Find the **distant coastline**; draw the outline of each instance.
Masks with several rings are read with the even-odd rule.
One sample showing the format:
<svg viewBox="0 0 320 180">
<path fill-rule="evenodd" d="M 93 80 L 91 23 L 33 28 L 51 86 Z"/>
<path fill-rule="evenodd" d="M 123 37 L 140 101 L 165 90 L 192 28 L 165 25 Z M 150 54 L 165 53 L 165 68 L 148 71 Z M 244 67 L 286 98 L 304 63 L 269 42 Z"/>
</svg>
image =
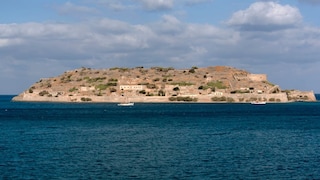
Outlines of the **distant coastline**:
<svg viewBox="0 0 320 180">
<path fill-rule="evenodd" d="M 0 102 L 2 101 L 4 102 L 8 102 L 13 100 L 12 99 L 17 96 L 19 95 L 14 94 L 10 95 L 6 94 L 2 94 L 1 96 L 0 94 Z M 315 93 L 316 101 L 320 101 L 320 93 Z M 107 102 L 99 102 L 102 103 L 109 103 Z M 31 102 L 33 101 L 29 101 L 27 102 Z M 16 102 L 17 101 L 14 101 L 12 102 Z M 34 101 L 37 102 L 39 101 Z M 17 103 L 18 102 L 19 102 L 18 100 Z M 48 102 L 50 102 L 49 100 Z M 77 103 L 76 101 L 75 103 Z M 155 103 L 154 101 L 153 103 Z"/>
<path fill-rule="evenodd" d="M 313 91 L 283 90 L 279 86 L 268 81 L 266 74 L 252 74 L 247 71 L 225 66 L 214 66 L 202 68 L 194 67 L 188 69 L 179 69 L 159 67 L 145 68 L 141 67 L 131 68 L 120 68 L 100 69 L 82 68 L 68 71 L 56 77 L 46 78 L 41 79 L 26 90 L 18 95 L 12 98 L 13 101 L 55 102 L 120 102 L 126 99 L 133 102 L 167 102 L 165 103 L 184 102 L 217 103 L 248 103 L 254 101 L 264 101 L 272 103 L 301 101 L 306 102 L 312 102 L 316 101 L 316 97 Z"/>
</svg>

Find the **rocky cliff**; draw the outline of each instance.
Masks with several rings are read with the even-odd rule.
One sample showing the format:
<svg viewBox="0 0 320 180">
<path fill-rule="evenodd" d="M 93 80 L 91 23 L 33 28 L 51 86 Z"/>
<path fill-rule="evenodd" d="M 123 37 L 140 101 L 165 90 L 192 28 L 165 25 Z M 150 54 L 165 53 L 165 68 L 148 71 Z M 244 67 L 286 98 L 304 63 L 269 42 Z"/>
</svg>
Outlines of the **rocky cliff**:
<svg viewBox="0 0 320 180">
<path fill-rule="evenodd" d="M 66 72 L 59 76 L 50 78 L 41 79 L 19 95 L 13 98 L 14 101 L 36 101 L 59 102 L 120 102 L 126 99 L 133 102 L 176 102 L 180 101 L 189 102 L 249 102 L 259 100 L 259 101 L 276 102 L 307 101 L 316 101 L 314 93 L 310 91 L 304 92 L 296 90 L 282 91 L 279 86 L 269 82 L 266 74 L 252 74 L 246 71 L 230 67 L 220 66 L 201 68 L 193 67 L 189 69 L 179 69 L 159 67 L 145 68 L 141 67 L 131 68 L 120 68 L 100 69 L 82 68 Z"/>
</svg>

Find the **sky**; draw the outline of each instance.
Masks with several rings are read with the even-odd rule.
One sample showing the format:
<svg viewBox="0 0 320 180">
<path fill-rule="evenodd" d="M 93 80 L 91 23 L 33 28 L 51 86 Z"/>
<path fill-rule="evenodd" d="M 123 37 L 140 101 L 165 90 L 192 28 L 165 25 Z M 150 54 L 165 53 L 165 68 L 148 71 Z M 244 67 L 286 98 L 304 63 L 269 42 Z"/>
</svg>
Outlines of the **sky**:
<svg viewBox="0 0 320 180">
<path fill-rule="evenodd" d="M 84 67 L 101 69 L 116 67 L 135 67 L 142 66 L 146 68 L 158 66 L 182 69 L 222 65 L 242 69 L 254 73 L 268 74 L 268 80 L 284 89 L 312 90 L 316 93 L 320 93 L 320 0 L 178 0 L 57 0 L 53 1 L 35 0 L 22 1 L 18 0 L 1 0 L 0 12 L 0 94 L 19 94 L 41 79 L 60 75 L 66 71 Z"/>
</svg>

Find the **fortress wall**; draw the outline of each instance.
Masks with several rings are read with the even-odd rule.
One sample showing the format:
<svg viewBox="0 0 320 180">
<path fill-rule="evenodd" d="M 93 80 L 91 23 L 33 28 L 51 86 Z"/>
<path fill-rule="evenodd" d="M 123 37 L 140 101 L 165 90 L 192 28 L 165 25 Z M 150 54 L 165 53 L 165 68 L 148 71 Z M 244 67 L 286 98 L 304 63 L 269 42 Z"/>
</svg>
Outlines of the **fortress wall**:
<svg viewBox="0 0 320 180">
<path fill-rule="evenodd" d="M 50 102 L 82 102 L 81 98 L 89 98 L 92 100 L 88 102 L 106 102 L 115 103 L 124 101 L 124 97 L 116 95 L 104 96 L 94 96 L 76 95 L 72 96 L 64 95 L 60 95 L 57 97 L 40 96 L 34 93 L 27 93 L 27 92 L 17 96 L 12 100 L 17 101 L 27 101 Z M 236 102 L 249 102 L 255 100 L 255 99 L 263 101 L 272 102 L 289 102 L 288 97 L 286 93 L 268 94 L 261 94 L 251 93 L 237 94 L 221 93 L 223 94 L 199 95 L 194 95 L 190 94 L 186 95 L 178 95 L 181 96 L 187 96 L 194 97 L 198 98 L 198 102 L 214 102 L 210 99 L 213 97 L 228 97 L 232 98 Z M 135 102 L 170 102 L 168 98 L 171 96 L 154 96 L 150 97 L 142 96 L 130 96 L 128 101 Z M 290 96 L 296 96 L 301 97 L 301 100 L 304 100 L 305 96 L 309 97 L 308 101 L 315 101 L 315 94 L 311 91 L 303 92 L 299 91 L 295 91 L 290 94 Z M 289 99 L 292 101 L 300 99 Z"/>
<path fill-rule="evenodd" d="M 247 75 L 250 80 L 255 81 L 267 81 L 267 75 L 265 74 L 249 74 Z"/>
<path fill-rule="evenodd" d="M 268 94 L 258 94 L 246 93 L 244 94 L 224 94 L 224 96 L 233 98 L 236 101 L 234 102 L 239 102 L 240 99 L 243 99 L 243 102 L 249 101 L 253 99 L 254 98 L 263 101 L 272 102 L 273 99 L 275 103 L 276 102 L 280 101 L 281 102 L 288 102 L 288 99 L 286 93 Z"/>
<path fill-rule="evenodd" d="M 316 101 L 316 99 L 315 95 L 313 91 L 292 91 L 291 93 L 290 91 L 289 97 L 293 100 L 301 100 Z"/>
</svg>

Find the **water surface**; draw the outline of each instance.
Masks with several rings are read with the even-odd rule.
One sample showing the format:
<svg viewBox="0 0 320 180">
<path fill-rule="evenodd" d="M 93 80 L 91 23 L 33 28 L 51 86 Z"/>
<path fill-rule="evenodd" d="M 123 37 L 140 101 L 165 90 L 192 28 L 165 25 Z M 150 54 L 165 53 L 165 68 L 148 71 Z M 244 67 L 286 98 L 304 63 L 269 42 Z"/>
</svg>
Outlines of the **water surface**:
<svg viewBox="0 0 320 180">
<path fill-rule="evenodd" d="M 320 179 L 320 103 L 300 103 L 268 104 L 264 106 L 255 106 L 248 104 L 137 104 L 132 107 L 119 107 L 115 104 L 109 103 L 89 104 L 75 103 L 34 103 L 10 102 L 10 96 L 0 96 L 0 179 Z"/>
</svg>

